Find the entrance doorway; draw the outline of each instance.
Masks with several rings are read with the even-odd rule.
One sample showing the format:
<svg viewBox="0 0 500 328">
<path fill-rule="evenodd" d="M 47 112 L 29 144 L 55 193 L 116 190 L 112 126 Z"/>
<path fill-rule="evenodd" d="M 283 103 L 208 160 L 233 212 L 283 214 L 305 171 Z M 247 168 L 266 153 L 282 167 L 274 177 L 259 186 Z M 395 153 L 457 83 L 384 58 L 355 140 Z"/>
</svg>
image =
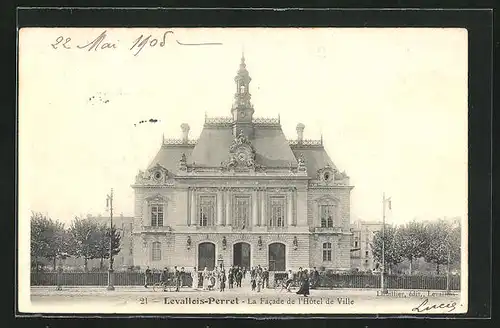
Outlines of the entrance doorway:
<svg viewBox="0 0 500 328">
<path fill-rule="evenodd" d="M 200 243 L 198 247 L 198 270 L 204 270 L 205 266 L 208 270 L 213 270 L 215 266 L 215 244 L 208 242 L 203 242 L 205 243 Z"/>
<path fill-rule="evenodd" d="M 286 271 L 286 264 L 285 245 L 280 243 L 273 243 L 269 245 L 269 271 Z"/>
<path fill-rule="evenodd" d="M 251 249 L 250 244 L 242 242 L 233 245 L 233 265 L 235 266 L 244 267 L 248 270 L 250 269 Z"/>
</svg>

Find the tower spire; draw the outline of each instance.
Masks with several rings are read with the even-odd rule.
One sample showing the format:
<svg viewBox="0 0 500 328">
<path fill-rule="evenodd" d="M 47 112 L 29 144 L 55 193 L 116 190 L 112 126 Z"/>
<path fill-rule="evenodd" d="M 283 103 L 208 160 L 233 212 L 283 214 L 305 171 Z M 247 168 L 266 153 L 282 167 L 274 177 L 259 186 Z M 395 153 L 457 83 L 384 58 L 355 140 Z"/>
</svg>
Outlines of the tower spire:
<svg viewBox="0 0 500 328">
<path fill-rule="evenodd" d="M 235 136 L 242 130 L 247 137 L 251 136 L 253 131 L 252 118 L 254 111 L 251 102 L 251 96 L 249 86 L 251 78 L 246 67 L 244 50 L 242 46 L 242 50 L 239 68 L 234 79 L 236 88 L 234 96 L 234 100 L 231 112 L 232 112 L 233 122 L 235 123 L 233 132 Z"/>
</svg>

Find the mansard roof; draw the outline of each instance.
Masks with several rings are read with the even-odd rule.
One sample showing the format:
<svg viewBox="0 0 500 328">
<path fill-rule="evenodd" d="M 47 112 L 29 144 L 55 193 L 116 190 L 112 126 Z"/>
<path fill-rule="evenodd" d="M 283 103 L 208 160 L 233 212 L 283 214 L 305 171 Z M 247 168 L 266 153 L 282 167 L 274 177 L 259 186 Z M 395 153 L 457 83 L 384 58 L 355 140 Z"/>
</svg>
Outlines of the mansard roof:
<svg viewBox="0 0 500 328">
<path fill-rule="evenodd" d="M 187 143 L 173 142 L 169 140 L 165 140 L 157 154 L 154 158 L 149 164 L 148 169 L 152 169 L 155 165 L 159 164 L 166 168 L 170 172 L 176 174 L 179 168 L 179 164 L 182 156 L 185 153 L 187 162 L 189 163 L 191 162 L 190 157 L 195 143 L 191 141 Z"/>
<path fill-rule="evenodd" d="M 328 166 L 337 169 L 324 147 L 322 141 L 314 141 L 306 140 L 300 144 L 295 140 L 287 140 L 280 125 L 269 126 L 256 124 L 253 137 L 249 138 L 256 152 L 255 159 L 256 163 L 271 168 L 287 168 L 297 165 L 298 157 L 303 154 L 308 175 L 312 179 L 316 178 L 318 170 Z M 204 125 L 199 139 L 195 141 L 182 142 L 181 140 L 165 140 L 161 148 L 148 167 L 148 170 L 159 163 L 175 175 L 178 171 L 182 154 L 186 154 L 186 162 L 190 165 L 194 164 L 198 167 L 218 167 L 229 158 L 229 149 L 234 139 L 231 126 L 227 124 L 213 125 Z"/>
<path fill-rule="evenodd" d="M 281 168 L 287 168 L 291 165 L 296 165 L 296 159 L 280 126 L 272 127 L 263 127 L 255 126 L 254 135 L 249 139 L 255 150 L 255 162 L 266 167 Z M 188 163 L 194 163 L 198 166 L 213 167 L 219 167 L 221 163 L 228 160 L 229 156 L 229 148 L 235 138 L 232 132 L 232 128 L 227 126 L 205 126 L 196 145 L 192 151 L 191 158 Z"/>
</svg>

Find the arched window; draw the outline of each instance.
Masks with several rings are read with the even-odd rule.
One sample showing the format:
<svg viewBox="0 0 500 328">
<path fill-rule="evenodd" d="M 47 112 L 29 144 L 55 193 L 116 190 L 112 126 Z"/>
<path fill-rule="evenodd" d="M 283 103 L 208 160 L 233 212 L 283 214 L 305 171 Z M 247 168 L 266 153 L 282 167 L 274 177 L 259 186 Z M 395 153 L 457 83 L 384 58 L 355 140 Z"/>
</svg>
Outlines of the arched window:
<svg viewBox="0 0 500 328">
<path fill-rule="evenodd" d="M 332 261 L 332 247 L 331 243 L 327 242 L 325 243 L 323 243 L 323 261 Z"/>
<path fill-rule="evenodd" d="M 153 242 L 152 245 L 152 261 L 160 261 L 161 259 L 161 243 L 159 242 Z"/>
</svg>

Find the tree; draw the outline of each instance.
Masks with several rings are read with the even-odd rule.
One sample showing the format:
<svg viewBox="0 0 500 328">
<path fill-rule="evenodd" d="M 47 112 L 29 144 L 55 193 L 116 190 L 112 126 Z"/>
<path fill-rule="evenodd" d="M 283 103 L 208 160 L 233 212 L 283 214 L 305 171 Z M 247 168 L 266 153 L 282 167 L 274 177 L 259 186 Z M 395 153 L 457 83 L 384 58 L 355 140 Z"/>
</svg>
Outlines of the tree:
<svg viewBox="0 0 500 328">
<path fill-rule="evenodd" d="M 382 245 L 384 240 L 384 251 L 385 262 L 386 266 L 390 269 L 394 266 L 402 262 L 403 260 L 400 247 L 397 243 L 398 237 L 398 228 L 391 226 L 386 226 L 384 234 L 382 231 L 376 233 L 371 244 L 371 246 L 374 258 L 380 263 L 382 263 Z"/>
<path fill-rule="evenodd" d="M 110 237 L 110 228 L 105 225 L 107 224 L 103 224 L 99 226 L 100 240 L 98 254 L 99 252 L 100 264 L 100 269 L 103 270 L 103 263 L 104 259 L 109 259 Z M 111 230 L 112 242 L 112 254 L 113 256 L 117 255 L 120 251 L 121 236 L 119 232 L 114 225 Z"/>
<path fill-rule="evenodd" d="M 456 261 L 460 261 L 460 225 L 456 226 L 447 221 L 441 219 L 426 225 L 426 237 L 427 241 L 424 250 L 424 257 L 427 262 L 436 264 L 436 273 L 439 274 L 441 265 L 456 263 Z"/>
<path fill-rule="evenodd" d="M 80 257 L 84 259 L 84 269 L 86 273 L 88 270 L 88 260 L 99 258 L 99 249 L 103 239 L 99 229 L 98 224 L 88 219 L 83 219 L 75 217 L 71 224 L 69 231 L 74 241 L 75 249 L 75 256 Z"/>
<path fill-rule="evenodd" d="M 38 271 L 39 267 L 38 263 L 42 258 L 52 261 L 54 271 L 56 268 L 56 259 L 68 256 L 71 251 L 71 241 L 64 227 L 64 224 L 56 220 L 55 221 L 41 213 L 32 212 L 30 220 L 31 230 L 31 241 L 30 250 L 32 261 Z"/>
<path fill-rule="evenodd" d="M 420 222 L 412 221 L 401 227 L 400 226 L 397 236 L 396 244 L 400 246 L 401 255 L 409 261 L 409 274 L 412 275 L 412 265 L 414 260 L 419 258 L 423 256 L 423 251 L 425 248 L 428 240 L 426 237 L 426 230 L 424 224 Z"/>
</svg>

